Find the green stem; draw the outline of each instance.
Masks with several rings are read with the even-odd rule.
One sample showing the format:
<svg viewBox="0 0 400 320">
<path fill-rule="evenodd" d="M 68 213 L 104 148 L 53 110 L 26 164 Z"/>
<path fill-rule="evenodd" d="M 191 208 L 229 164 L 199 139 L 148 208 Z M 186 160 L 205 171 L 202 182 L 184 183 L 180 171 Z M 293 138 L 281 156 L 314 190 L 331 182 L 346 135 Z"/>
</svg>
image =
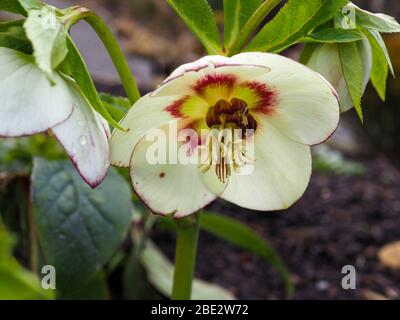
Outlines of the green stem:
<svg viewBox="0 0 400 320">
<path fill-rule="evenodd" d="M 134 104 L 141 96 L 141 95 L 136 82 L 132 74 L 128 63 L 122 50 L 114 36 L 104 21 L 98 15 L 86 8 L 79 6 L 67 9 L 68 14 L 64 16 L 64 22 L 67 28 L 69 28 L 76 23 L 83 19 L 91 26 L 105 46 L 113 62 L 120 77 L 122 84 L 131 103 Z"/>
<path fill-rule="evenodd" d="M 172 295 L 172 300 L 191 300 L 192 286 L 196 261 L 199 230 L 199 218 L 198 214 L 196 214 L 188 217 L 176 220 L 177 234 L 177 239 L 175 257 L 175 264 L 174 279 Z"/>
<path fill-rule="evenodd" d="M 247 42 L 260 24 L 261 24 L 266 17 L 282 0 L 267 0 L 260 5 L 260 6 L 253 14 L 244 26 L 235 41 L 229 49 L 228 47 L 228 56 L 232 56 L 238 53 L 243 49 Z"/>
</svg>

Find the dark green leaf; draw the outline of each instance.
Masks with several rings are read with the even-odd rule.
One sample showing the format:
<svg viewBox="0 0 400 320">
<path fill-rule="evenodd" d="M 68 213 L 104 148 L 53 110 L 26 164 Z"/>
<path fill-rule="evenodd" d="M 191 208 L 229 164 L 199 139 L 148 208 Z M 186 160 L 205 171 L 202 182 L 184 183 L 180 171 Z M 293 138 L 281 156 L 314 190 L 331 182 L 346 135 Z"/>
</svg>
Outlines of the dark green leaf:
<svg viewBox="0 0 400 320">
<path fill-rule="evenodd" d="M 289 0 L 287 3 L 274 18 L 271 22 L 266 25 L 256 36 L 246 49 L 246 51 L 262 51 L 279 52 L 297 42 L 315 28 L 331 19 L 349 0 L 310 0 L 306 1 L 300 0 Z"/>
<path fill-rule="evenodd" d="M 213 12 L 207 1 L 208 0 L 166 0 L 181 18 L 192 32 L 199 39 L 210 54 L 222 53 L 221 43 L 221 39 L 215 19 Z"/>
<path fill-rule="evenodd" d="M 389 69 L 388 62 L 384 50 L 370 31 L 365 30 L 365 34 L 369 40 L 372 50 L 372 62 L 371 81 L 374 87 L 382 100 L 385 101 L 386 93 L 386 86 Z"/>
<path fill-rule="evenodd" d="M 339 43 L 338 48 L 341 62 L 342 70 L 347 86 L 349 93 L 355 108 L 361 120 L 363 119 L 363 114 L 361 105 L 361 101 L 363 88 L 363 71 L 362 64 L 357 45 L 356 43 Z"/>
<path fill-rule="evenodd" d="M 46 263 L 53 265 L 57 271 L 57 287 L 65 294 L 81 287 L 88 282 L 111 257 L 124 239 L 130 225 L 132 210 L 130 186 L 115 170 L 110 170 L 108 177 L 101 186 L 94 190 L 90 189 L 81 179 L 69 161 L 50 162 L 45 160 L 35 158 L 32 179 L 32 195 L 35 217 L 40 243 Z"/>
<path fill-rule="evenodd" d="M 0 47 L 4 47 L 16 50 L 28 54 L 32 54 L 32 47 L 30 42 L 27 38 L 23 26 L 10 26 L 6 31 L 0 32 Z"/>
<path fill-rule="evenodd" d="M 68 300 L 109 300 L 110 296 L 107 283 L 107 280 L 104 272 L 100 271 L 93 277 L 91 279 L 88 283 L 84 285 L 77 290 L 73 292 L 61 296 L 61 299 Z"/>
<path fill-rule="evenodd" d="M 231 218 L 217 214 L 205 212 L 200 215 L 201 219 L 201 225 L 202 229 L 231 243 L 239 247 L 261 256 L 278 271 L 285 283 L 288 298 L 292 296 L 294 289 L 290 279 L 289 273 L 285 265 L 281 260 L 278 255 L 268 242 L 263 239 L 256 233 L 248 227 L 240 222 Z"/>
<path fill-rule="evenodd" d="M 0 3 L 0 10 L 6 11 L 18 14 L 25 15 L 26 13 L 26 12 L 19 2 L 20 1 L 14 0 L 1 0 Z"/>
<path fill-rule="evenodd" d="M 258 7 L 262 4 L 263 0 L 224 0 L 224 40 L 225 48 L 229 48 L 233 43 L 243 27 Z"/>
</svg>

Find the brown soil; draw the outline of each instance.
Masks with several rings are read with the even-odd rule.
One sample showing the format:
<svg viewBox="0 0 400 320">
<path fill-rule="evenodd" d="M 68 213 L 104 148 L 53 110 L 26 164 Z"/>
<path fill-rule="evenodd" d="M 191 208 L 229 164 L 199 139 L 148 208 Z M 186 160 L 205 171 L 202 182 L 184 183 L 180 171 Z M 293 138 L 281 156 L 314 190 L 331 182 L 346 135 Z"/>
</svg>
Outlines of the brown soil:
<svg viewBox="0 0 400 320">
<path fill-rule="evenodd" d="M 368 169 L 367 173 L 361 177 L 314 174 L 310 185 L 304 197 L 294 206 L 285 212 L 275 213 L 258 213 L 215 203 L 210 209 L 235 217 L 246 223 L 270 241 L 290 269 L 296 288 L 294 299 L 357 299 L 376 298 L 378 294 L 395 299 L 400 297 L 400 271 L 390 271 L 380 264 L 377 257 L 377 252 L 383 245 L 400 239 L 400 174 L 384 157 L 364 161 Z M 200 241 L 197 276 L 230 289 L 241 299 L 275 299 L 284 298 L 285 293 L 281 280 L 275 271 L 261 259 L 236 248 L 206 233 L 202 233 Z M 357 273 L 357 290 L 343 290 L 341 286 L 342 276 L 341 272 L 343 265 L 355 265 Z M 169 256 L 173 258 L 174 238 L 168 233 L 157 231 L 155 235 L 157 242 Z"/>
</svg>

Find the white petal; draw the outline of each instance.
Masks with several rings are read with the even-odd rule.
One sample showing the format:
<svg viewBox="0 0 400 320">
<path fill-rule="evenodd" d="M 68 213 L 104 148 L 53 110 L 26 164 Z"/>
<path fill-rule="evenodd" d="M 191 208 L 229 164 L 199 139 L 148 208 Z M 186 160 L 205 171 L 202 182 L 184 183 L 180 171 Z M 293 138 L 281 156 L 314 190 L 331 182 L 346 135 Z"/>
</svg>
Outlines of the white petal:
<svg viewBox="0 0 400 320">
<path fill-rule="evenodd" d="M 275 102 L 272 113 L 267 115 L 269 121 L 278 129 L 283 133 L 295 141 L 310 145 L 318 144 L 326 140 L 336 130 L 339 119 L 339 104 L 336 93 L 332 86 L 320 75 L 305 66 L 290 59 L 275 54 L 263 53 L 244 53 L 233 57 L 232 60 L 238 63 L 250 63 L 258 65 L 263 65 L 269 68 L 271 71 L 252 80 L 264 84 L 276 94 Z"/>
<path fill-rule="evenodd" d="M 56 126 L 52 130 L 56 137 L 66 150 L 78 171 L 84 180 L 93 188 L 99 185 L 105 179 L 110 163 L 110 153 L 108 140 L 109 128 L 107 123 L 94 111 L 75 85 L 71 83 L 69 87 L 72 96 L 74 100 L 75 108 L 70 118 Z"/>
<path fill-rule="evenodd" d="M 56 84 L 52 87 L 46 76 L 33 62 L 32 58 L 17 51 L 6 48 L 0 48 L 0 136 L 14 137 L 28 135 L 43 132 L 67 119 L 71 114 L 74 108 L 68 87 L 65 82 L 59 75 L 55 75 Z"/>
<path fill-rule="evenodd" d="M 164 144 L 166 152 L 166 161 L 160 161 L 160 163 L 156 163 L 150 159 L 151 153 L 149 147 L 155 143 L 144 138 L 135 146 L 130 165 L 130 172 L 133 186 L 135 191 L 145 204 L 155 213 L 165 215 L 172 214 L 176 218 L 187 216 L 197 211 L 216 199 L 217 195 L 212 193 L 207 187 L 209 184 L 205 183 L 204 179 L 212 179 L 217 180 L 216 175 L 206 177 L 200 172 L 198 164 L 192 164 L 188 161 L 195 158 L 196 154 L 186 157 L 187 163 L 183 163 L 178 161 L 173 164 L 168 160 L 170 153 L 166 150 L 169 150 L 171 140 L 166 139 Z M 170 136 L 167 128 L 160 130 L 164 132 L 166 137 Z"/>
<path fill-rule="evenodd" d="M 251 174 L 245 175 L 232 175 L 227 188 L 221 197 L 226 200 L 245 208 L 263 211 L 268 211 L 285 209 L 289 207 L 300 198 L 306 189 L 311 175 L 311 162 L 310 147 L 297 143 L 278 132 L 273 126 L 266 126 L 257 129 L 255 136 L 254 159 L 255 157 L 254 170 Z"/>
<path fill-rule="evenodd" d="M 134 147 L 143 136 L 151 129 L 157 129 L 170 121 L 177 120 L 169 113 L 165 109 L 170 105 L 179 100 L 183 96 L 152 97 L 149 95 L 141 98 L 129 111 L 120 123 L 122 127 L 128 130 L 128 132 L 124 132 L 120 130 L 114 130 L 110 141 L 111 145 L 111 163 L 116 166 L 121 167 L 129 167 L 130 160 Z"/>
</svg>

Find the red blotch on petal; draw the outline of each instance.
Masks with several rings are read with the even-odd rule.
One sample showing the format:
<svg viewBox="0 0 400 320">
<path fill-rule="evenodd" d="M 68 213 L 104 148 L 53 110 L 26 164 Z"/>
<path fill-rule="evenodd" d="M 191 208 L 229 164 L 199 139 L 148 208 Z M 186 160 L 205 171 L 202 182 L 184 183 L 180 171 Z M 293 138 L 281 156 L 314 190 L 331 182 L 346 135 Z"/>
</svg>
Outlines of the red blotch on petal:
<svg viewBox="0 0 400 320">
<path fill-rule="evenodd" d="M 241 85 L 253 91 L 257 98 L 256 106 L 254 111 L 269 115 L 273 112 L 277 103 L 277 94 L 275 90 L 271 88 L 269 88 L 266 84 L 257 82 L 246 82 Z"/>
<path fill-rule="evenodd" d="M 229 88 L 233 88 L 237 81 L 237 77 L 235 75 L 227 74 L 208 74 L 202 78 L 192 87 L 195 92 L 200 95 L 202 95 L 203 94 L 205 89 L 209 87 L 213 87 L 224 86 Z"/>
<path fill-rule="evenodd" d="M 170 105 L 165 108 L 166 111 L 170 113 L 173 117 L 180 119 L 184 118 L 185 117 L 182 111 L 182 108 L 185 103 L 188 99 L 189 98 L 188 96 L 174 102 Z"/>
</svg>

